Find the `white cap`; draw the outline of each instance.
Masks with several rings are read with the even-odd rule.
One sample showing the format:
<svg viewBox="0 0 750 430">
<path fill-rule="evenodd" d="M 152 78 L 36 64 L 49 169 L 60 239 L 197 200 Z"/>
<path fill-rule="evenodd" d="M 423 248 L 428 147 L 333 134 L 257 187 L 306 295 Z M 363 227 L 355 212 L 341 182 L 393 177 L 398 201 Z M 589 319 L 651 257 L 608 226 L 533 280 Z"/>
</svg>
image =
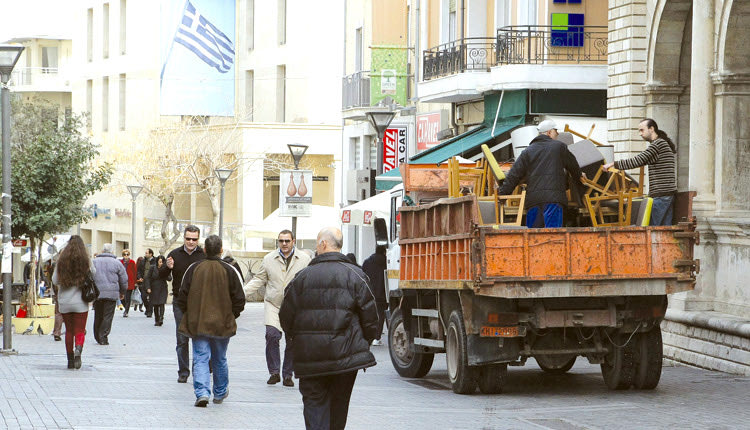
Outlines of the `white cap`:
<svg viewBox="0 0 750 430">
<path fill-rule="evenodd" d="M 537 129 L 539 133 L 545 133 L 553 129 L 557 129 L 557 127 L 556 123 L 552 120 L 547 119 L 549 120 L 545 120 L 538 124 Z"/>
</svg>

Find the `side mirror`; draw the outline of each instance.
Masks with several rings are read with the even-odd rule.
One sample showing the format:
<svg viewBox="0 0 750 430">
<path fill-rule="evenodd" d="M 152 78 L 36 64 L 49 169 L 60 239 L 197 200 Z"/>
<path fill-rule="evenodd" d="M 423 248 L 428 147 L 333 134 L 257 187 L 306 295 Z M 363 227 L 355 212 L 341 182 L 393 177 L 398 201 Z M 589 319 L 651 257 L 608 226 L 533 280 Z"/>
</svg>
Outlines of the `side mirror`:
<svg viewBox="0 0 750 430">
<path fill-rule="evenodd" d="M 373 223 L 375 234 L 376 246 L 388 246 L 388 232 L 387 225 L 385 219 L 381 218 L 375 218 Z"/>
</svg>

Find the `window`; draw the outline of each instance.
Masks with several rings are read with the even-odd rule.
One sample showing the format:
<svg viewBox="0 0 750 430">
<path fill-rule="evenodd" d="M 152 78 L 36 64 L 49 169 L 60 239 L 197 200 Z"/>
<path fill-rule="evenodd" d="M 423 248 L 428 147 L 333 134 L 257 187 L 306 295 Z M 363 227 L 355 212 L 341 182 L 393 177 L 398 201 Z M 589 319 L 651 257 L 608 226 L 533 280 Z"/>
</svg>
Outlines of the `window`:
<svg viewBox="0 0 750 430">
<path fill-rule="evenodd" d="M 93 9 L 88 9 L 87 14 L 87 59 L 90 63 L 93 59 Z"/>
<path fill-rule="evenodd" d="M 511 12 L 511 7 L 510 0 L 496 0 L 495 10 L 496 14 L 496 28 L 500 28 L 512 25 Z"/>
<path fill-rule="evenodd" d="M 285 116 L 286 82 L 286 69 L 285 65 L 277 66 L 277 78 L 276 101 L 276 122 L 285 122 L 286 114 Z"/>
<path fill-rule="evenodd" d="M 119 47 L 121 56 L 126 54 L 126 40 L 127 18 L 127 9 L 126 0 L 120 0 L 120 11 L 119 38 Z"/>
<path fill-rule="evenodd" d="M 109 94 L 109 77 L 104 77 L 102 81 L 102 131 L 108 131 L 108 116 Z"/>
<path fill-rule="evenodd" d="M 104 3 L 103 7 L 102 16 L 103 31 L 102 36 L 102 55 L 104 59 L 109 58 L 109 24 L 110 16 L 109 3 Z"/>
<path fill-rule="evenodd" d="M 42 47 L 42 73 L 57 73 L 58 65 L 58 47 Z"/>
<path fill-rule="evenodd" d="M 254 72 L 255 71 L 251 70 L 246 71 L 245 88 L 245 107 L 247 111 L 246 114 L 248 120 L 253 122 L 254 112 Z"/>
<path fill-rule="evenodd" d="M 286 25 L 287 13 L 286 0 L 278 0 L 278 35 L 279 45 L 283 45 L 286 44 Z"/>
<path fill-rule="evenodd" d="M 355 38 L 355 72 L 359 72 L 363 70 L 363 31 L 362 27 L 356 29 Z"/>
<path fill-rule="evenodd" d="M 126 124 L 126 84 L 127 80 L 126 78 L 126 74 L 120 74 L 119 77 L 119 130 L 125 130 Z"/>
<path fill-rule="evenodd" d="M 247 0 L 246 23 L 246 38 L 247 42 L 248 50 L 254 50 L 254 24 L 255 0 Z"/>
<path fill-rule="evenodd" d="M 528 2 L 523 2 L 527 4 L 519 4 L 518 9 L 518 25 L 536 25 L 538 20 L 537 11 L 537 0 L 528 0 Z"/>
<path fill-rule="evenodd" d="M 456 0 L 451 0 L 449 6 L 449 11 L 448 34 L 448 41 L 455 41 L 456 39 L 457 12 L 456 11 Z"/>
<path fill-rule="evenodd" d="M 87 116 L 86 120 L 87 126 L 87 130 L 91 132 L 92 126 L 92 122 L 91 117 L 92 119 L 93 99 L 93 80 L 87 80 L 86 85 L 86 110 Z"/>
</svg>

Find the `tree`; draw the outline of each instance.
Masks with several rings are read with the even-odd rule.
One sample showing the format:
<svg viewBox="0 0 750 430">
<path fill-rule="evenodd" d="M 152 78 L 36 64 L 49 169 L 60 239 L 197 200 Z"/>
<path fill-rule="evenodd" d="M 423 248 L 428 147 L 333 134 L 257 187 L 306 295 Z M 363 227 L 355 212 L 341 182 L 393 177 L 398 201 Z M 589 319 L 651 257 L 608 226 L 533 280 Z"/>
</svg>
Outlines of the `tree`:
<svg viewBox="0 0 750 430">
<path fill-rule="evenodd" d="M 45 236 L 66 231 L 73 225 L 84 222 L 90 217 L 81 207 L 87 197 L 104 187 L 109 181 L 112 174 L 111 164 L 98 162 L 98 147 L 79 131 L 85 126 L 84 117 L 76 114 L 66 114 L 63 118 L 59 118 L 57 106 L 41 100 L 22 101 L 15 99 L 12 106 L 11 186 L 12 190 L 12 232 L 14 237 L 28 236 L 32 250 Z M 33 313 L 37 288 L 27 294 L 27 308 Z M 37 263 L 32 256 L 32 269 Z"/>
</svg>

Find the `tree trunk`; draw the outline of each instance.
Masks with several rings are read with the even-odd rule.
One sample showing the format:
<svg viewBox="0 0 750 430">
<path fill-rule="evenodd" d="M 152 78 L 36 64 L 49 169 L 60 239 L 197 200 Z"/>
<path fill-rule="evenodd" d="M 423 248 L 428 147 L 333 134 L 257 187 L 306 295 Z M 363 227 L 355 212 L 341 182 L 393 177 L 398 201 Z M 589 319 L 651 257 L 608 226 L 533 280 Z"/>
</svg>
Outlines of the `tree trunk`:
<svg viewBox="0 0 750 430">
<path fill-rule="evenodd" d="M 165 206 L 165 215 L 162 221 L 161 234 L 163 244 L 159 251 L 161 255 L 164 255 L 172 245 L 179 239 L 180 233 L 179 229 L 177 227 L 177 220 L 172 209 L 174 201 L 174 197 L 170 196 L 166 202 L 162 202 Z M 170 238 L 169 225 L 170 221 L 172 224 L 172 229 L 171 236 Z"/>
<path fill-rule="evenodd" d="M 26 303 L 27 315 L 30 317 L 35 317 L 37 313 L 37 300 L 38 288 L 36 285 L 36 268 L 37 256 L 35 255 L 37 239 L 33 237 L 30 237 L 31 252 L 30 253 L 30 276 L 29 283 L 26 294 Z M 41 246 L 38 251 L 39 255 L 41 255 Z"/>
</svg>

